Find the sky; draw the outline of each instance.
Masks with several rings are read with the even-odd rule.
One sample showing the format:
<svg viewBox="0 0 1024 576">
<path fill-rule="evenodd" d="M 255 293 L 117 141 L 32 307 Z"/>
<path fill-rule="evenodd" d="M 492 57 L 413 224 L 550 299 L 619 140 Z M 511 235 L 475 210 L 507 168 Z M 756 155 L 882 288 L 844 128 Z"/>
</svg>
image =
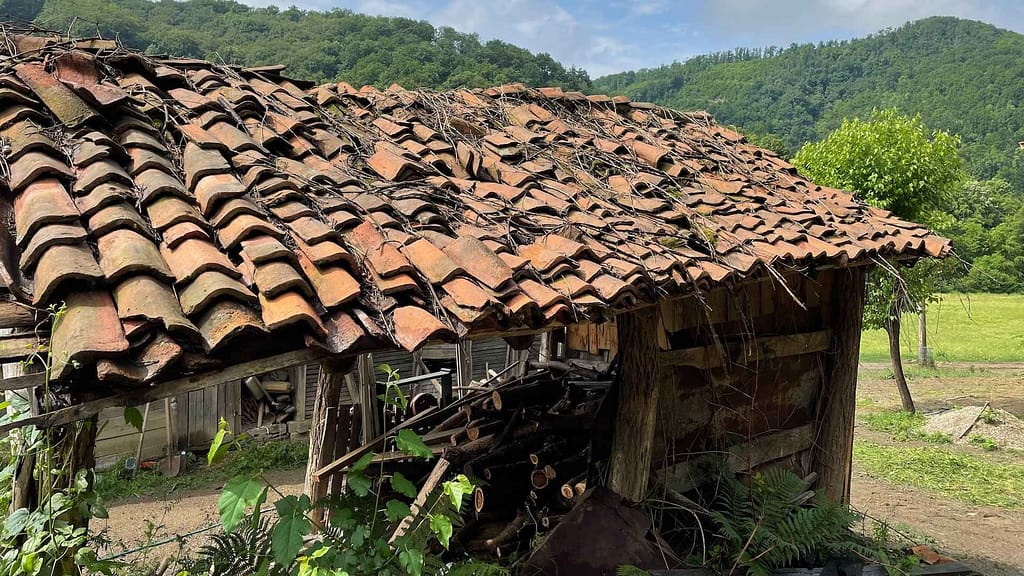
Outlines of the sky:
<svg viewBox="0 0 1024 576">
<path fill-rule="evenodd" d="M 936 15 L 948 15 L 985 21 L 1003 28 L 1024 32 L 1024 0 L 321 0 L 240 0 L 255 7 L 275 4 L 283 8 L 293 5 L 310 10 L 341 8 L 367 14 L 408 17 L 478 35 L 484 40 L 500 39 L 536 52 L 546 52 L 564 64 L 585 69 L 594 77 L 621 71 L 672 63 L 698 54 L 740 47 L 758 47 L 858 37 L 906 22 Z"/>
</svg>

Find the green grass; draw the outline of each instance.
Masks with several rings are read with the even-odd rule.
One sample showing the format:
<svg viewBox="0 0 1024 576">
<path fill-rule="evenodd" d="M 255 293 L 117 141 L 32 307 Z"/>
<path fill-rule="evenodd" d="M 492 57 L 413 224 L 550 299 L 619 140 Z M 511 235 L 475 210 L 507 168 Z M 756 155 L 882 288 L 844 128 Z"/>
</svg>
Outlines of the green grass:
<svg viewBox="0 0 1024 576">
<path fill-rule="evenodd" d="M 205 459 L 193 470 L 174 478 L 165 477 L 157 471 L 141 471 L 132 478 L 124 478 L 119 467 L 98 476 L 96 490 L 103 502 L 112 502 L 138 496 L 149 496 L 164 498 L 175 491 L 209 488 L 218 486 L 233 476 L 242 475 L 251 475 L 269 471 L 294 469 L 305 464 L 308 452 L 307 443 L 283 441 L 260 444 L 250 441 L 243 441 L 240 449 L 231 453 L 222 461 L 211 467 L 207 466 Z"/>
<path fill-rule="evenodd" d="M 914 486 L 930 490 L 951 498 L 974 504 L 1008 508 L 1024 508 L 1024 465 L 993 463 L 974 456 L 954 452 L 943 447 L 917 447 L 913 448 L 886 446 L 857 440 L 854 446 L 854 461 L 870 475 L 890 483 Z"/>
<path fill-rule="evenodd" d="M 936 361 L 986 362 L 1008 362 L 1021 361 L 1024 356 L 1024 294 L 972 294 L 968 295 L 946 294 L 941 296 L 941 301 L 931 304 L 927 310 L 929 345 Z M 863 333 L 861 348 L 861 362 L 888 362 L 888 341 L 883 330 L 868 330 Z M 905 361 L 917 357 L 918 324 L 917 315 L 907 315 L 903 324 L 902 349 Z"/>
<path fill-rule="evenodd" d="M 886 410 L 880 412 L 865 414 L 861 418 L 865 425 L 871 430 L 888 433 L 893 440 L 901 441 L 918 440 L 939 444 L 952 442 L 949 435 L 937 432 L 925 433 L 920 429 L 927 421 L 923 415 L 901 411 Z"/>
</svg>

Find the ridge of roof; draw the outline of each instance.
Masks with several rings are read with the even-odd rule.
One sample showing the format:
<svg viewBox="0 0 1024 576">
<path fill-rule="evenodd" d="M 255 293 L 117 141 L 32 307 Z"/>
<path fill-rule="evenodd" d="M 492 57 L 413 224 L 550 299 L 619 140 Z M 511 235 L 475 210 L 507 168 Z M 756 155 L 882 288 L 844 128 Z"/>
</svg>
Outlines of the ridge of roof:
<svg viewBox="0 0 1024 576">
<path fill-rule="evenodd" d="M 607 315 L 725 283 L 797 267 L 856 265 L 877 257 L 940 257 L 949 251 L 948 241 L 837 190 L 815 186 L 774 153 L 756 147 L 703 112 L 685 113 L 627 99 L 513 84 L 486 89 L 447 91 L 357 88 L 343 82 L 317 85 L 285 78 L 280 67 L 247 68 L 139 54 L 108 40 L 9 35 L 0 51 L 0 133 L 6 165 L 0 202 L 13 226 L 0 232 L 10 249 L 0 255 L 0 274 L 10 298 L 44 307 L 66 301 L 71 319 L 56 322 L 52 342 L 56 377 L 131 383 L 154 381 L 172 367 L 185 371 L 201 357 L 228 358 L 243 344 L 247 354 L 309 346 L 337 354 L 386 347 L 418 348 L 431 340 L 568 323 Z"/>
</svg>

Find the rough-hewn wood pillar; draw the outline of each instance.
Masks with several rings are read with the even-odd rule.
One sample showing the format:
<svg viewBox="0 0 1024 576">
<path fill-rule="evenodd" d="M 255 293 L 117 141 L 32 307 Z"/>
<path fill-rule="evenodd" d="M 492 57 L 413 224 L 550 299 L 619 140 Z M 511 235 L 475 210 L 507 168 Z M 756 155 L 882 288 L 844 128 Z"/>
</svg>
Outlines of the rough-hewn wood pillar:
<svg viewBox="0 0 1024 576">
<path fill-rule="evenodd" d="M 609 488 L 631 501 L 638 502 L 645 498 L 650 470 L 654 436 L 658 410 L 658 395 L 659 389 L 657 377 L 658 349 L 658 316 L 657 307 L 649 307 L 638 311 L 621 314 L 617 318 L 619 353 L 621 360 L 621 372 L 617 411 L 610 464 Z"/>
<path fill-rule="evenodd" d="M 813 469 L 819 474 L 818 487 L 831 499 L 838 502 L 849 502 L 850 492 L 854 425 L 859 355 L 865 296 L 866 266 L 831 272 L 836 275 L 829 305 L 833 337 L 830 368 L 827 372 L 819 404 Z"/>
<path fill-rule="evenodd" d="M 320 365 L 320 371 L 317 382 L 317 390 L 312 417 L 309 438 L 309 455 L 303 492 L 315 502 L 325 496 L 329 478 L 319 481 L 312 474 L 335 458 L 334 443 L 334 431 L 328 431 L 328 413 L 330 409 L 338 409 L 341 392 L 346 386 L 345 375 L 352 367 L 352 361 L 324 362 Z M 329 447 L 326 441 L 330 441 Z"/>
</svg>

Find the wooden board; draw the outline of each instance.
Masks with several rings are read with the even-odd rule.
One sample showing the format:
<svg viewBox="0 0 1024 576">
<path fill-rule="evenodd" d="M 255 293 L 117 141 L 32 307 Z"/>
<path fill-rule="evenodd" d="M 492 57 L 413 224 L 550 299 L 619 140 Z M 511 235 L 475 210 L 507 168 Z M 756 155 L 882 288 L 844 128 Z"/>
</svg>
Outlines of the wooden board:
<svg viewBox="0 0 1024 576">
<path fill-rule="evenodd" d="M 712 345 L 676 350 L 662 351 L 659 356 L 659 367 L 690 366 L 705 369 L 721 368 L 728 363 L 748 365 L 758 361 L 823 351 L 829 349 L 831 333 L 828 329 L 814 332 L 789 335 L 762 337 L 751 336 L 746 342 L 734 342 L 721 347 Z"/>
</svg>

